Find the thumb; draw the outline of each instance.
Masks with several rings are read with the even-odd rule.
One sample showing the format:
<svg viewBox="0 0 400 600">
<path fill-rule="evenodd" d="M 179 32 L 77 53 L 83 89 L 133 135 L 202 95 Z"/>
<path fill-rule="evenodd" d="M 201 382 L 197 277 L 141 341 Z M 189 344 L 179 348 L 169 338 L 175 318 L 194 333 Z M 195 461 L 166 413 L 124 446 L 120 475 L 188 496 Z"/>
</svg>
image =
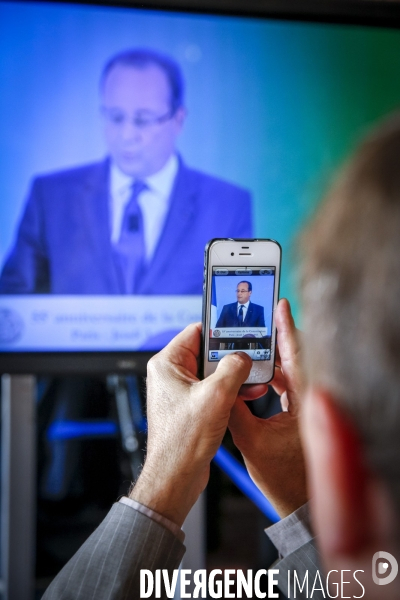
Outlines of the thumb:
<svg viewBox="0 0 400 600">
<path fill-rule="evenodd" d="M 213 389 L 214 402 L 216 398 L 214 393 L 218 392 L 224 399 L 228 396 L 230 400 L 229 405 L 231 406 L 238 395 L 241 386 L 246 380 L 250 373 L 252 365 L 252 360 L 246 353 L 240 352 L 227 355 L 220 361 L 215 372 L 204 381 Z"/>
</svg>

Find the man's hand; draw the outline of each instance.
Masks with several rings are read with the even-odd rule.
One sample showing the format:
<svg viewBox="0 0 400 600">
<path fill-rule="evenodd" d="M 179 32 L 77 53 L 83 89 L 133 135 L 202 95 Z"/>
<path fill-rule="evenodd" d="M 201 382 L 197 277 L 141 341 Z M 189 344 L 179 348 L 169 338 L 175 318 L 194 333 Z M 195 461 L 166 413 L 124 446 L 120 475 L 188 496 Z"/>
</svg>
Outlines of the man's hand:
<svg viewBox="0 0 400 600">
<path fill-rule="evenodd" d="M 183 523 L 189 511 L 208 482 L 210 463 L 218 448 L 226 431 L 231 409 L 237 398 L 249 400 L 257 398 L 266 393 L 267 385 L 241 386 L 250 373 L 252 361 L 245 353 L 236 353 L 225 357 L 220 361 L 214 374 L 201 381 L 197 377 L 197 361 L 200 352 L 201 324 L 189 325 L 163 350 L 150 360 L 148 366 L 147 399 L 148 436 L 147 457 L 141 474 L 129 497 L 145 505 L 179 525 Z"/>
<path fill-rule="evenodd" d="M 299 406 L 303 392 L 303 380 L 299 356 L 300 352 L 298 337 L 288 300 L 281 300 L 276 308 L 275 317 L 278 333 L 279 351 L 277 350 L 275 374 L 271 384 L 281 397 L 283 412 L 268 419 L 261 419 L 254 416 L 239 396 L 232 410 L 229 425 L 235 444 L 242 453 L 249 473 L 255 483 L 274 506 L 281 517 L 285 517 L 307 501 L 306 479 L 303 452 L 299 434 L 298 416 Z"/>
</svg>

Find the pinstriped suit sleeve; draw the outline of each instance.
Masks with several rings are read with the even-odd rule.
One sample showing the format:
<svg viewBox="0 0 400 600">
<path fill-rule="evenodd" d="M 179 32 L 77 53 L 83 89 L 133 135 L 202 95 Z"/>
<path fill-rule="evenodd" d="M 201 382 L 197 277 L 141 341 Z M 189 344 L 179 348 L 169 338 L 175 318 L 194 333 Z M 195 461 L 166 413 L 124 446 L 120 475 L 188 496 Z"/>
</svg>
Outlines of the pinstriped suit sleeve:
<svg viewBox="0 0 400 600">
<path fill-rule="evenodd" d="M 309 502 L 308 502 L 294 512 L 268 528 L 265 532 L 279 552 L 280 560 L 273 566 L 280 571 L 277 577 L 279 589 L 289 598 L 303 599 L 312 597 L 315 600 L 319 600 L 328 596 L 317 589 L 322 587 L 323 575 L 321 571 L 321 558 L 316 543 L 316 539 L 313 534 L 310 518 Z M 306 577 L 306 583 L 302 592 L 300 590 Z M 311 597 L 312 586 L 316 587 Z M 296 593 L 294 593 L 294 585 L 296 585 Z M 317 571 L 321 577 L 321 581 L 318 577 Z"/>
<path fill-rule="evenodd" d="M 314 600 L 320 600 L 327 597 L 326 592 L 318 591 L 323 581 L 323 576 L 321 570 L 321 559 L 311 525 L 309 504 L 308 502 L 291 514 L 264 531 L 278 551 L 281 559 L 272 566 L 280 571 L 277 577 L 279 589 L 289 598 L 314 598 Z M 305 578 L 309 578 L 304 587 L 300 592 Z M 311 597 L 311 593 L 315 581 L 315 588 Z M 296 594 L 294 594 L 294 583 L 296 587 Z M 321 581 L 318 577 L 317 571 L 321 577 Z M 296 572 L 296 580 L 293 572 Z"/>
<path fill-rule="evenodd" d="M 172 570 L 178 568 L 186 548 L 171 532 L 148 517 L 132 508 L 121 503 L 116 503 L 100 525 L 61 571 L 44 594 L 43 600 L 129 600 L 139 598 L 140 569 L 148 569 L 154 572 L 157 568 Z"/>
<path fill-rule="evenodd" d="M 314 538 L 281 560 L 274 564 L 273 568 L 279 569 L 279 573 L 276 577 L 278 581 L 278 587 L 282 591 L 286 598 L 297 598 L 301 600 L 312 597 L 315 600 L 321 600 L 328 597 L 325 590 L 324 583 L 324 576 L 321 570 L 321 561 L 319 553 L 315 543 L 315 538 Z M 308 580 L 302 591 L 300 591 L 306 576 Z M 294 584 L 296 584 L 296 595 L 294 595 Z M 311 597 L 311 592 L 315 583 L 315 588 Z M 297 580 L 294 579 L 294 571 L 296 572 Z M 321 579 L 316 575 L 318 570 Z M 317 590 L 323 587 L 324 592 Z"/>
</svg>

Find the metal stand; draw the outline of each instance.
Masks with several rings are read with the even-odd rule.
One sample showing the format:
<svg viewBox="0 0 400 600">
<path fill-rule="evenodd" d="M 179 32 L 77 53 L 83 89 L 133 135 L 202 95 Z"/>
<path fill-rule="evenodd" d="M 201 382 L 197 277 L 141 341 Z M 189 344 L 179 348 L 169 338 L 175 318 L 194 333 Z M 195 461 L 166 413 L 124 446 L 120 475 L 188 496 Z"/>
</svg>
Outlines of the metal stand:
<svg viewBox="0 0 400 600">
<path fill-rule="evenodd" d="M 142 457 L 139 445 L 139 442 L 134 425 L 129 401 L 129 397 L 127 389 L 126 378 L 122 376 L 112 375 L 107 378 L 107 383 L 109 388 L 113 393 L 116 401 L 118 418 L 121 437 L 123 449 L 129 456 L 133 479 L 135 482 L 141 470 L 142 462 Z"/>
<path fill-rule="evenodd" d="M 2 391 L 1 472 L 1 569 L 3 600 L 29 600 L 33 598 L 34 586 L 36 503 L 36 468 L 35 377 L 31 375 L 21 375 L 15 376 L 3 375 L 1 381 Z"/>
</svg>

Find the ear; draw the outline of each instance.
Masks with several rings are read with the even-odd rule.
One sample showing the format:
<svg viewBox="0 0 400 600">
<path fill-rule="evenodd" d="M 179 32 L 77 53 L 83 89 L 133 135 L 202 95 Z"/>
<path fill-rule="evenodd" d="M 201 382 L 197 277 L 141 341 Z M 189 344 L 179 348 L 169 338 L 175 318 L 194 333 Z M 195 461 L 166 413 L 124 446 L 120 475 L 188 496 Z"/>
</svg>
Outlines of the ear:
<svg viewBox="0 0 400 600">
<path fill-rule="evenodd" d="M 302 432 L 305 448 L 310 486 L 310 495 L 313 499 L 313 518 L 321 549 L 324 555 L 356 555 L 370 542 L 376 529 L 371 513 L 371 500 L 370 493 L 373 488 L 373 479 L 367 468 L 360 438 L 355 427 L 333 396 L 323 389 L 310 389 L 307 394 L 302 417 Z"/>
<path fill-rule="evenodd" d="M 177 133 L 180 131 L 183 126 L 185 120 L 187 115 L 187 110 L 183 107 L 179 107 L 176 111 L 173 118 L 174 118 L 176 126 L 177 126 Z"/>
</svg>

